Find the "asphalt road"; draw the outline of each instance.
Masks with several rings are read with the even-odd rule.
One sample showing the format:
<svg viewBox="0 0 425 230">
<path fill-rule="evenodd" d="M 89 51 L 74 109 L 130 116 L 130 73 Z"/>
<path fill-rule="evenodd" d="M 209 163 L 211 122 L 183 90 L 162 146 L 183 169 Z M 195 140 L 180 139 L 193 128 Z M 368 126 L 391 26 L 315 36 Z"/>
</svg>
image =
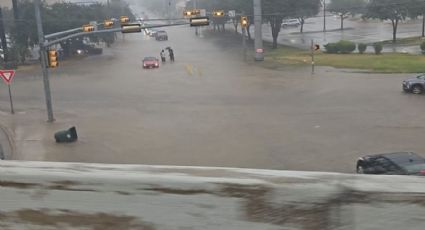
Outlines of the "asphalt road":
<svg viewBox="0 0 425 230">
<path fill-rule="evenodd" d="M 207 38 L 196 38 L 192 28 L 178 27 L 167 29 L 170 40 L 161 43 L 141 34 L 119 35 L 118 42 L 101 56 L 64 62 L 58 69 L 51 71 L 51 83 L 56 122 L 47 125 L 41 76 L 39 69 L 19 71 L 12 87 L 17 115 L 3 115 L 1 119 L 15 135 L 17 152 L 11 159 L 28 160 L 92 162 L 245 167 L 256 168 L 353 172 L 356 158 L 364 154 L 407 150 L 425 153 L 423 138 L 425 127 L 423 96 L 408 95 L 401 92 L 401 80 L 409 75 L 365 74 L 324 68 L 320 68 L 313 77 L 308 68 L 290 68 L 277 71 L 265 69 L 242 61 L 235 44 L 214 44 Z M 144 56 L 159 56 L 160 50 L 167 46 L 174 47 L 176 62 L 163 64 L 159 69 L 143 70 L 140 62 Z M 54 144 L 53 132 L 76 125 L 79 136 L 79 142 L 65 145 Z M 0 109 L 6 114 L 9 108 L 8 103 L 7 87 L 2 84 L 0 94 Z"/>
</svg>

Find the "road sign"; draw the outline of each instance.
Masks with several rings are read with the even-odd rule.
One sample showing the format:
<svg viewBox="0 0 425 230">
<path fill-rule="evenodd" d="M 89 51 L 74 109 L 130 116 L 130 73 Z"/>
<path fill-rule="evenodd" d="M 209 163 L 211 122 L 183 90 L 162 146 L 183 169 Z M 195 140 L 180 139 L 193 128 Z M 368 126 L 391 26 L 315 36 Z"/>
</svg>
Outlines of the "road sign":
<svg viewBox="0 0 425 230">
<path fill-rule="evenodd" d="M 11 113 L 14 114 L 14 110 L 13 103 L 12 99 L 11 88 L 10 84 L 13 79 L 13 78 L 15 74 L 15 70 L 0 70 L 0 76 L 3 80 L 8 86 L 9 96 L 10 99 Z"/>
<path fill-rule="evenodd" d="M 122 28 L 121 32 L 124 33 L 137 33 L 141 32 L 142 28 L 141 29 L 141 24 L 137 23 L 132 23 L 128 24 L 124 24 L 120 27 Z"/>
<path fill-rule="evenodd" d="M 190 26 L 208 26 L 209 24 L 209 18 L 207 17 L 197 17 L 195 18 L 190 18 Z"/>
<path fill-rule="evenodd" d="M 11 82 L 15 74 L 15 70 L 0 70 L 0 76 L 7 85 L 9 85 Z"/>
</svg>

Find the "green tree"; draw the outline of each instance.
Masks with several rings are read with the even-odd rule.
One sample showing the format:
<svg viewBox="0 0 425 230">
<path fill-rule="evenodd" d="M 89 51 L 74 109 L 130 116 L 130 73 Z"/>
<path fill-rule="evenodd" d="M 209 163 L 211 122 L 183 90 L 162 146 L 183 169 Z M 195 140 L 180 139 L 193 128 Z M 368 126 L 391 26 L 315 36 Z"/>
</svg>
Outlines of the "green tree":
<svg viewBox="0 0 425 230">
<path fill-rule="evenodd" d="M 43 0 L 41 9 L 44 33 L 48 34 L 80 27 L 92 21 L 102 21 L 105 19 L 113 17 L 118 18 L 122 15 L 127 15 L 134 20 L 134 15 L 132 14 L 128 4 L 121 0 L 112 0 L 109 8 L 103 4 L 80 5 L 71 3 L 62 2 L 48 5 Z M 17 52 L 15 56 L 19 57 L 20 62 L 24 62 L 29 48 L 33 48 L 38 43 L 37 28 L 35 23 L 34 6 L 32 1 L 28 0 L 21 0 L 18 2 L 19 14 L 19 20 L 14 24 L 10 24 L 8 30 L 10 31 L 11 39 L 13 42 L 13 50 Z M 109 45 L 114 42 L 114 34 L 103 34 L 101 35 L 91 36 L 90 40 L 97 42 L 102 41 Z M 66 55 L 69 54 L 71 43 L 76 43 L 76 39 L 72 39 L 61 43 L 61 47 L 63 48 Z M 13 20 L 12 18 L 7 20 Z"/>
<path fill-rule="evenodd" d="M 33 3 L 28 0 L 18 2 L 19 8 L 19 20 L 14 23 L 10 23 L 8 29 L 12 43 L 11 55 L 16 62 L 24 63 L 29 53 L 28 49 L 38 43 L 38 38 L 36 29 L 34 7 Z M 13 21 L 12 17 L 7 19 Z"/>
<path fill-rule="evenodd" d="M 366 5 L 366 4 L 365 0 L 332 0 L 330 4 L 328 5 L 327 10 L 331 12 L 336 13 L 339 15 L 340 19 L 340 29 L 343 30 L 344 28 L 344 18 L 349 14 L 355 15 L 354 14 L 363 12 Z"/>
<path fill-rule="evenodd" d="M 300 32 L 303 33 L 303 28 L 305 21 L 305 19 L 311 17 L 316 16 L 319 12 L 321 5 L 321 0 L 290 0 L 289 3 L 293 13 L 292 17 L 294 17 L 298 19 L 300 23 Z"/>
<path fill-rule="evenodd" d="M 367 9 L 365 17 L 370 18 L 375 18 L 383 20 L 390 20 L 392 24 L 393 32 L 393 43 L 397 42 L 396 41 L 397 30 L 399 22 L 405 19 L 408 14 L 408 6 L 411 0 L 370 0 L 369 4 L 367 5 Z"/>
<path fill-rule="evenodd" d="M 288 5 L 288 0 L 263 0 L 262 2 L 263 18 L 269 22 L 270 23 L 273 41 L 273 45 L 272 46 L 273 48 L 277 48 L 277 40 L 279 33 L 281 29 L 282 20 L 290 15 L 291 15 L 291 9 L 289 3 Z"/>
<path fill-rule="evenodd" d="M 249 22 L 247 29 L 248 35 L 248 39 L 251 39 L 250 28 L 252 24 L 253 20 L 253 4 L 252 0 L 197 0 L 197 9 L 206 9 L 208 12 L 212 12 L 214 10 L 225 10 L 226 13 L 230 10 L 235 10 L 237 14 L 245 15 L 248 16 Z M 212 20 L 214 24 L 217 23 L 223 25 L 229 18 L 225 18 L 217 20 L 213 18 Z M 186 9 L 190 9 L 194 8 L 194 0 L 191 0 L 186 3 Z M 236 31 L 239 24 L 239 16 L 232 20 Z"/>
</svg>

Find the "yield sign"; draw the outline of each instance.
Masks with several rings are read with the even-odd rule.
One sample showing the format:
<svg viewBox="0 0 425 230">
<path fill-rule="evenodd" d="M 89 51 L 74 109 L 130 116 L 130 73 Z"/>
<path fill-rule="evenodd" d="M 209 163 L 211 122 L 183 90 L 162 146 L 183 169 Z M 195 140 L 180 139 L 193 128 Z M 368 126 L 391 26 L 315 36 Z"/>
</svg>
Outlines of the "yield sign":
<svg viewBox="0 0 425 230">
<path fill-rule="evenodd" d="M 5 83 L 9 85 L 11 82 L 15 74 L 15 70 L 0 70 L 0 76 L 3 80 Z"/>
</svg>

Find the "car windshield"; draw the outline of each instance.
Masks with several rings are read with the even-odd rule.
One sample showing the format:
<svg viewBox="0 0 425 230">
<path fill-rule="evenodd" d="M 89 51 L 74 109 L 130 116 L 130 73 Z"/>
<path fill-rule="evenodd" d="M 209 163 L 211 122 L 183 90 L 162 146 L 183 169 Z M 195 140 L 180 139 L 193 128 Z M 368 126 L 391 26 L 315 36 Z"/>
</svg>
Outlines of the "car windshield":
<svg viewBox="0 0 425 230">
<path fill-rule="evenodd" d="M 144 61 L 156 61 L 156 58 L 154 57 L 148 57 L 144 58 Z"/>
<path fill-rule="evenodd" d="M 423 74 L 418 76 L 417 75 L 417 79 L 425 80 L 425 74 Z"/>
</svg>

